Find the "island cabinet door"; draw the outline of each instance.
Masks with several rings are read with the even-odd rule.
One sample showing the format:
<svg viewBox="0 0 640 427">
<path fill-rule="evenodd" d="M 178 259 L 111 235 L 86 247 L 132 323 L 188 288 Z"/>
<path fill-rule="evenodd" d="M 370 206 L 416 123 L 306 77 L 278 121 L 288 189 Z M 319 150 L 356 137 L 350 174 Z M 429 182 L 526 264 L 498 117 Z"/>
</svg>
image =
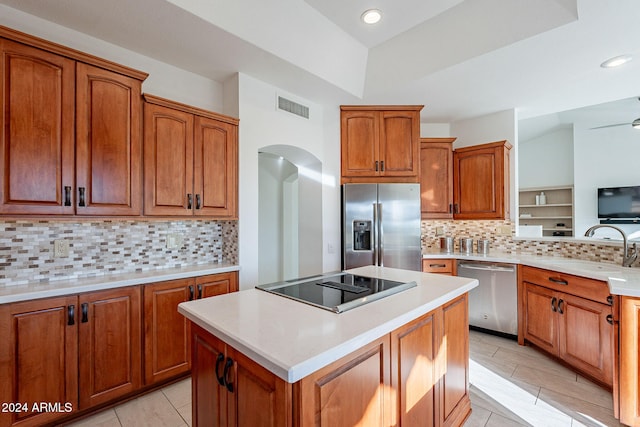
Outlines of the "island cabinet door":
<svg viewBox="0 0 640 427">
<path fill-rule="evenodd" d="M 390 425 L 391 415 L 390 376 L 390 334 L 381 338 L 342 358 L 304 378 L 294 385 L 295 406 L 294 412 L 299 418 L 299 426 L 304 427 L 318 426 L 349 427 L 360 426 L 365 427 L 386 426 Z"/>
<path fill-rule="evenodd" d="M 443 326 L 441 338 L 439 342 L 438 354 L 443 356 L 442 365 L 438 366 L 441 371 L 437 373 L 440 378 L 440 407 L 438 411 L 440 415 L 440 421 L 438 425 L 447 426 L 460 426 L 471 412 L 471 404 L 469 394 L 469 350 L 468 307 L 468 294 L 464 294 L 443 306 Z"/>
<path fill-rule="evenodd" d="M 79 295 L 80 310 L 79 339 L 80 406 L 83 409 L 106 402 L 133 392 L 141 387 L 141 338 L 142 328 L 140 286 L 129 287 L 88 293 Z"/>
<path fill-rule="evenodd" d="M 626 425 L 633 426 L 640 425 L 640 298 L 632 297 L 621 297 L 620 316 L 620 390 L 619 394 L 620 416 L 620 421 Z"/>
<path fill-rule="evenodd" d="M 392 388 L 395 392 L 392 410 L 392 426 L 434 426 L 438 417 L 436 400 L 438 379 L 436 366 L 442 318 L 441 309 L 429 313 L 391 333 L 391 382 Z"/>
<path fill-rule="evenodd" d="M 191 324 L 192 338 L 192 411 L 193 425 L 197 427 L 209 426 L 214 427 L 230 426 L 229 405 L 234 402 L 228 398 L 228 392 L 224 386 L 224 382 L 221 376 L 224 371 L 226 356 L 226 345 L 195 324 Z"/>
</svg>

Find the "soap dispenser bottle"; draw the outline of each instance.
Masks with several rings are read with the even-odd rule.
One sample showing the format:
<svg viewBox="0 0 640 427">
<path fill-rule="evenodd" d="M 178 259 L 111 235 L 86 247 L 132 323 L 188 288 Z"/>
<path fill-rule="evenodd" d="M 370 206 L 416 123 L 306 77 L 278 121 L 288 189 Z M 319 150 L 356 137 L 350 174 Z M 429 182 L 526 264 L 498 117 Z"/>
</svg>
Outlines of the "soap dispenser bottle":
<svg viewBox="0 0 640 427">
<path fill-rule="evenodd" d="M 539 201 L 540 199 L 540 205 L 542 205 L 546 204 L 546 196 L 543 191 L 542 193 L 541 191 Z"/>
</svg>

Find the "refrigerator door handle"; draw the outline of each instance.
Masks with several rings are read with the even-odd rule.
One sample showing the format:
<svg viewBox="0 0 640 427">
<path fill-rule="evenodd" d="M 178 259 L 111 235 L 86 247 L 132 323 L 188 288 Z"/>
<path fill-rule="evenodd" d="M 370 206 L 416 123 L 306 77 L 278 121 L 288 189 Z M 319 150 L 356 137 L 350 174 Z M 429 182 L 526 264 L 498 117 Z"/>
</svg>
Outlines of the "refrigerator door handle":
<svg viewBox="0 0 640 427">
<path fill-rule="evenodd" d="M 377 266 L 384 266 L 384 231 L 383 226 L 382 207 L 383 207 L 382 203 L 377 203 L 378 215 L 378 235 L 379 233 L 378 240 L 378 255 Z"/>
<path fill-rule="evenodd" d="M 372 244 L 373 250 L 373 265 L 378 265 L 378 260 L 379 234 L 378 236 L 379 230 L 379 226 L 380 224 L 378 218 L 378 204 L 374 202 L 372 206 L 373 206 L 373 246 Z"/>
</svg>

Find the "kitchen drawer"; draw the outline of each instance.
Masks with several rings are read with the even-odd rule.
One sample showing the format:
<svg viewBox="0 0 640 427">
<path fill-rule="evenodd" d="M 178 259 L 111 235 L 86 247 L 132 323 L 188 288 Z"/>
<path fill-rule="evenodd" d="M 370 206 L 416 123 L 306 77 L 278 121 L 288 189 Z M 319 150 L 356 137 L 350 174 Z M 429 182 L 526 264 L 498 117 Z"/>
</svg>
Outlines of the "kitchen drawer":
<svg viewBox="0 0 640 427">
<path fill-rule="evenodd" d="M 436 273 L 452 275 L 454 274 L 454 266 L 455 264 L 453 259 L 423 259 L 422 264 L 422 268 L 423 272 Z"/>
<path fill-rule="evenodd" d="M 606 282 L 543 269 L 531 267 L 523 266 L 521 270 L 522 272 L 522 281 L 539 285 L 551 289 L 610 305 L 612 304 L 607 298 L 611 296 Z"/>
</svg>

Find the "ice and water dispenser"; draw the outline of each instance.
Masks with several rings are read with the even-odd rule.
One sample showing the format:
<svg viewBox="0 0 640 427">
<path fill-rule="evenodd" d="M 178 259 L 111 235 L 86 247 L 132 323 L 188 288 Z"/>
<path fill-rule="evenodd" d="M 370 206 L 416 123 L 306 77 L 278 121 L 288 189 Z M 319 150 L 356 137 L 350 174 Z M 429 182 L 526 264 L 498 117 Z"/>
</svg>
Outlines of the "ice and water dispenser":
<svg viewBox="0 0 640 427">
<path fill-rule="evenodd" d="M 372 221 L 368 220 L 353 220 L 353 251 L 372 251 L 372 240 L 371 236 L 372 230 Z"/>
</svg>

